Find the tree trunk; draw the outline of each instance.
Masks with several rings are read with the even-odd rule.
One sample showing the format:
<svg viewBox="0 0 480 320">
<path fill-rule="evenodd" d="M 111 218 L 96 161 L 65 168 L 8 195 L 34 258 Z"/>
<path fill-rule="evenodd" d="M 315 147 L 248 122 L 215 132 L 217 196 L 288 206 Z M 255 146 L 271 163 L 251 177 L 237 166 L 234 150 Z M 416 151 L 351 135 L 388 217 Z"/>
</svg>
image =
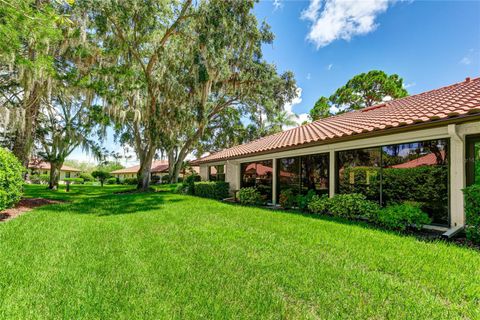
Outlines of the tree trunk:
<svg viewBox="0 0 480 320">
<path fill-rule="evenodd" d="M 156 149 L 150 145 L 144 155 L 140 155 L 140 168 L 137 174 L 137 181 L 138 179 L 137 190 L 147 191 L 149 187 L 151 176 L 151 169 L 153 158 L 155 154 Z"/>
<path fill-rule="evenodd" d="M 59 180 L 60 174 L 60 169 L 62 166 L 62 164 L 58 163 L 50 163 L 50 176 L 48 189 L 54 190 L 58 189 Z"/>
<path fill-rule="evenodd" d="M 33 145 L 34 135 L 36 130 L 36 126 L 40 105 L 40 100 L 38 96 L 39 92 L 38 84 L 36 84 L 33 89 L 26 103 L 25 118 L 24 127 L 18 130 L 17 134 L 14 141 L 13 149 L 13 153 L 20 161 L 24 167 L 28 167 L 29 160 L 31 151 Z"/>
</svg>

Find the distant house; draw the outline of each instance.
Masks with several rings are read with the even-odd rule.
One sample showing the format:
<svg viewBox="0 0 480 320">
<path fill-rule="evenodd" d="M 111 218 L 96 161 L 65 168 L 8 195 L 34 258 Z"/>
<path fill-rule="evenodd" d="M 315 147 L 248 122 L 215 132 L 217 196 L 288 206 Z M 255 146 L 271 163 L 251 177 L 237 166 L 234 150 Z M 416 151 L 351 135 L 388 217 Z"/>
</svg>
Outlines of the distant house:
<svg viewBox="0 0 480 320">
<path fill-rule="evenodd" d="M 191 162 L 200 166 L 202 180 L 222 180 L 228 182 L 232 192 L 245 187 L 256 187 L 274 205 L 278 204 L 281 192 L 288 189 L 300 194 L 312 190 L 318 194 L 326 194 L 332 197 L 336 194 L 349 193 L 362 193 L 369 199 L 384 205 L 406 201 L 416 201 L 432 219 L 431 228 L 457 230 L 465 225 L 464 199 L 462 189 L 471 184 L 480 184 L 480 147 L 480 78 L 472 79 L 468 78 L 464 81 L 434 90 L 382 103 L 359 110 L 322 119 L 282 132 L 214 153 Z"/>
<path fill-rule="evenodd" d="M 154 182 L 160 182 L 161 184 L 163 177 L 168 176 L 169 170 L 169 164 L 167 160 L 157 160 L 152 162 L 151 171 L 151 180 Z M 137 165 L 130 167 L 113 171 L 110 173 L 120 182 L 126 179 L 136 178 L 138 172 L 140 168 L 140 165 Z M 194 172 L 198 174 L 199 170 L 198 166 L 192 168 Z M 183 172 L 179 175 L 183 177 L 187 172 Z"/>
<path fill-rule="evenodd" d="M 50 163 L 43 161 L 31 161 L 28 166 L 31 175 L 42 174 L 50 175 L 50 171 L 51 167 Z M 65 179 L 66 178 L 71 178 L 78 177 L 81 171 L 79 169 L 65 165 L 63 165 L 60 170 L 60 181 Z"/>
</svg>

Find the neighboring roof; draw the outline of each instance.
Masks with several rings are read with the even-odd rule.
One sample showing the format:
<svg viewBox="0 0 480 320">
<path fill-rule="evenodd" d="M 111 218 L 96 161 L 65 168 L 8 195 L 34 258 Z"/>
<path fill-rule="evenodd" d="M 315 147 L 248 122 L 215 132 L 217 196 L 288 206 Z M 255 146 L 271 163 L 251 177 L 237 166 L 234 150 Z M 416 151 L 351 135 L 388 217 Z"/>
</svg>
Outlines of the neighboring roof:
<svg viewBox="0 0 480 320">
<path fill-rule="evenodd" d="M 413 168 L 421 166 L 437 165 L 438 163 L 437 156 L 433 153 L 429 153 L 429 154 L 407 162 L 395 165 L 393 165 L 389 168 Z M 445 151 L 440 151 L 440 155 L 439 155 L 442 159 L 444 162 L 446 155 Z"/>
<path fill-rule="evenodd" d="M 43 170 L 50 170 L 51 166 L 50 163 L 42 161 L 40 162 L 30 162 L 28 166 L 28 168 L 32 169 Z M 65 165 L 63 165 L 60 170 L 62 171 L 71 172 L 81 172 L 81 170 Z"/>
<path fill-rule="evenodd" d="M 160 173 L 168 171 L 168 161 L 164 160 L 156 160 L 158 161 L 153 161 L 151 167 L 151 173 Z M 130 174 L 137 173 L 140 168 L 140 165 L 136 165 L 131 167 L 117 170 L 111 172 L 111 174 Z"/>
<path fill-rule="evenodd" d="M 386 102 L 360 110 L 326 118 L 279 133 L 258 139 L 254 141 L 227 149 L 196 160 L 192 163 L 197 164 L 239 158 L 258 153 L 269 153 L 292 147 L 308 146 L 309 144 L 321 142 L 329 143 L 338 138 L 359 135 L 371 132 L 400 127 L 407 127 L 416 124 L 424 124 L 441 120 L 448 120 L 452 118 L 471 115 L 480 113 L 480 78 L 472 79 L 468 78 L 464 81 L 459 83 L 407 97 Z"/>
</svg>

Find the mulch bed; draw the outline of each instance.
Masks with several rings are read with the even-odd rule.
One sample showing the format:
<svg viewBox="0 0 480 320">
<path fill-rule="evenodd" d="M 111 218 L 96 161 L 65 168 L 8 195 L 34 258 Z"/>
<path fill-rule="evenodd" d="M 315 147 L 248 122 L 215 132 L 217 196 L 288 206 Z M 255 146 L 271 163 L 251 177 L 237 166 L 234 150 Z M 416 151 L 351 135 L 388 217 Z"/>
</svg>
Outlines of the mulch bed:
<svg viewBox="0 0 480 320">
<path fill-rule="evenodd" d="M 47 199 L 37 198 L 27 198 L 20 200 L 18 204 L 13 208 L 8 209 L 0 212 L 0 222 L 6 221 L 17 217 L 22 214 L 31 210 L 34 208 L 50 204 L 54 204 L 61 203 L 61 201 Z"/>
</svg>

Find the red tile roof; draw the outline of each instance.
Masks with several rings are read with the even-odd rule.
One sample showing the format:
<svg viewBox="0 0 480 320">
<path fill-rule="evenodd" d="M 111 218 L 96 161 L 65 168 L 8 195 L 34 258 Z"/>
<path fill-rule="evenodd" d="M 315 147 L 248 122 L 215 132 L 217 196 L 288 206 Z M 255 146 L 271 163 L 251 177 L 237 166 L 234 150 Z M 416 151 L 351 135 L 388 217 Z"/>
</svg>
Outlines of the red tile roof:
<svg viewBox="0 0 480 320">
<path fill-rule="evenodd" d="M 279 133 L 261 138 L 245 144 L 226 149 L 194 161 L 195 164 L 239 158 L 257 153 L 272 153 L 286 148 L 307 146 L 310 144 L 325 141 L 325 143 L 333 142 L 338 138 L 357 135 L 361 138 L 361 134 L 393 128 L 411 126 L 415 124 L 421 124 L 463 116 L 480 115 L 480 78 L 472 79 L 468 78 L 464 81 L 459 83 L 407 97 L 386 102 L 360 110 L 326 118 Z"/>
<path fill-rule="evenodd" d="M 50 170 L 51 166 L 49 162 L 45 162 L 41 161 L 42 162 L 30 162 L 28 166 L 28 168 L 32 169 L 41 170 Z M 71 172 L 80 172 L 81 170 L 65 165 L 63 165 L 60 170 L 62 171 Z"/>
<path fill-rule="evenodd" d="M 151 167 L 151 173 L 162 173 L 168 171 L 168 161 L 164 160 L 156 160 L 158 161 L 153 161 Z M 140 168 L 140 165 L 136 165 L 131 167 L 117 170 L 111 172 L 111 174 L 130 174 L 137 173 Z"/>
<path fill-rule="evenodd" d="M 390 166 L 390 168 L 415 168 L 420 166 L 424 166 L 437 165 L 439 161 L 434 153 L 429 153 L 429 154 L 407 162 L 395 165 Z M 440 156 L 442 161 L 444 161 L 446 157 L 446 155 L 445 151 L 440 151 Z"/>
</svg>

